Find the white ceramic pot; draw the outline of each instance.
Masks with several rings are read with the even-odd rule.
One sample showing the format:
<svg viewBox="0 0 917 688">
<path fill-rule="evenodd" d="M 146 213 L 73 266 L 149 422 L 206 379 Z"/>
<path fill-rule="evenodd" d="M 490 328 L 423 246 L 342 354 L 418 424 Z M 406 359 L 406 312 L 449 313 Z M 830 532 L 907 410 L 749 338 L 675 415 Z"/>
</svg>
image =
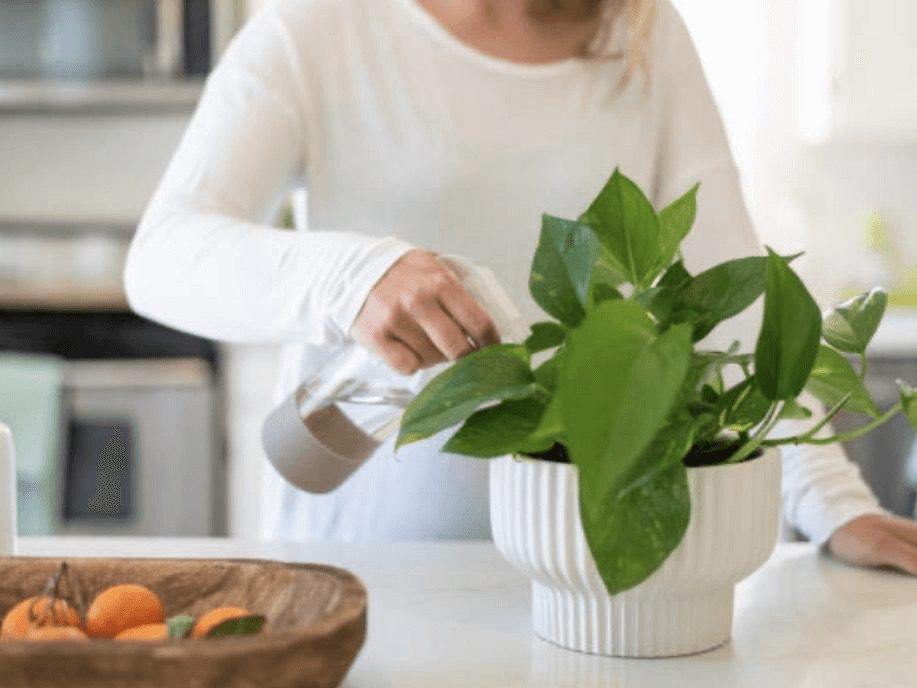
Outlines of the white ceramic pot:
<svg viewBox="0 0 917 688">
<path fill-rule="evenodd" d="M 575 465 L 509 457 L 492 460 L 490 478 L 491 521 L 495 544 L 507 560 L 532 578 L 533 629 L 538 636 L 564 647 L 588 653 L 635 657 L 662 657 L 700 652 L 721 645 L 731 637 L 734 586 L 764 563 L 775 547 L 779 521 L 781 464 L 778 450 L 770 449 L 760 457 L 738 464 L 692 468 L 688 471 L 692 510 L 686 536 L 661 567 L 644 582 L 615 596 L 608 596 L 585 540 L 579 516 L 577 475 Z"/>
</svg>

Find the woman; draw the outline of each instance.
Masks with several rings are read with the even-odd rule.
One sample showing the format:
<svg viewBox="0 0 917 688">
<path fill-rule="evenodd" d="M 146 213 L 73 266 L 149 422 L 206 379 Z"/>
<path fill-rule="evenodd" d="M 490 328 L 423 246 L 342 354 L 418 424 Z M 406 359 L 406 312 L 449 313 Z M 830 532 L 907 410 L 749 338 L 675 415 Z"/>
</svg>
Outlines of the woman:
<svg viewBox="0 0 917 688">
<path fill-rule="evenodd" d="M 668 0 L 284 0 L 259 13 L 240 34 L 210 77 L 197 111 L 136 233 L 126 268 L 126 288 L 134 310 L 170 325 L 216 339 L 284 344 L 276 397 L 280 400 L 310 371 L 319 367 L 342 331 L 364 343 L 393 368 L 420 382 L 429 366 L 498 340 L 494 324 L 434 254 L 459 253 L 493 270 L 530 322 L 541 318 L 525 287 L 542 211 L 567 218 L 580 214 L 615 166 L 637 182 L 661 207 L 701 180 L 698 219 L 683 252 L 693 272 L 722 260 L 759 251 L 723 129 L 688 33 Z M 442 437 L 392 453 L 391 440 L 337 492 L 319 497 L 298 492 L 270 470 L 266 477 L 264 533 L 272 537 L 351 540 L 487 537 L 487 463 L 437 453 Z M 786 453 L 784 507 L 790 523 L 843 558 L 865 564 L 889 563 L 917 574 L 917 528 L 883 513 L 853 466 L 837 449 Z M 297 185 L 308 189 L 308 231 L 287 232 L 265 224 Z"/>
</svg>

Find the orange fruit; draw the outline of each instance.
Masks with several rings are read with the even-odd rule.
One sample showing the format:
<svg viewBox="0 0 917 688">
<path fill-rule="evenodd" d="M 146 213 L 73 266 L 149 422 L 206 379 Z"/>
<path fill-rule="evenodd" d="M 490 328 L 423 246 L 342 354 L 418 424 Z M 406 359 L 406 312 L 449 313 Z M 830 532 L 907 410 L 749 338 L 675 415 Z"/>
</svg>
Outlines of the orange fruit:
<svg viewBox="0 0 917 688">
<path fill-rule="evenodd" d="M 79 615 L 65 600 L 57 599 L 51 604 L 51 598 L 46 596 L 33 596 L 22 600 L 9 610 L 0 625 L 0 637 L 7 638 L 24 638 L 30 627 L 57 626 L 72 626 L 79 627 L 80 623 Z"/>
<path fill-rule="evenodd" d="M 89 637 L 79 628 L 75 626 L 33 626 L 26 632 L 25 639 L 29 640 L 66 641 L 76 640 L 81 641 L 88 641 Z"/>
<path fill-rule="evenodd" d="M 113 638 L 125 629 L 146 624 L 161 623 L 165 620 L 164 608 L 159 597 L 146 586 L 135 584 L 121 584 L 107 588 L 97 595 L 86 614 L 85 630 L 90 637 Z"/>
<path fill-rule="evenodd" d="M 190 633 L 190 638 L 201 638 L 206 636 L 210 630 L 221 623 L 230 619 L 245 617 L 253 615 L 249 611 L 243 608 L 228 606 L 216 608 L 204 614 L 198 618 Z"/>
<path fill-rule="evenodd" d="M 152 623 L 132 627 L 124 630 L 117 634 L 114 638 L 117 641 L 146 640 L 164 640 L 168 639 L 168 625 L 164 623 Z"/>
</svg>

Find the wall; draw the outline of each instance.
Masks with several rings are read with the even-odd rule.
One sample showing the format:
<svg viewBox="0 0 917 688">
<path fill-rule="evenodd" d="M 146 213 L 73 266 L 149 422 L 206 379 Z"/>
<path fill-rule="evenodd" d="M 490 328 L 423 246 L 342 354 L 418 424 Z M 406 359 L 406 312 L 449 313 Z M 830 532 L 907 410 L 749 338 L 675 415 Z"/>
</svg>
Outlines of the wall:
<svg viewBox="0 0 917 688">
<path fill-rule="evenodd" d="M 135 223 L 149 199 L 187 122 L 188 114 L 143 115 L 33 114 L 3 114 L 0 120 L 0 219 L 13 220 L 23 219 L 75 221 L 94 220 L 131 224 Z"/>
<path fill-rule="evenodd" d="M 907 264 L 917 265 L 917 134 L 896 136 L 880 133 L 874 136 L 843 137 L 814 144 L 804 136 L 801 123 L 803 102 L 811 100 L 813 84 L 805 80 L 814 62 L 823 61 L 824 38 L 816 27 L 801 25 L 801 10 L 811 11 L 814 0 L 739 0 L 714 5 L 700 0 L 674 0 L 691 31 L 724 117 L 742 177 L 747 203 L 762 240 L 782 252 L 808 251 L 797 263 L 820 303 L 829 304 L 856 287 L 881 281 L 892 288 L 893 277 L 882 273 L 881 261 L 865 247 L 864 233 L 869 214 L 876 213 L 886 220 L 891 240 Z M 904 64 L 885 72 L 876 77 L 911 90 Z M 890 60 L 875 58 L 888 69 Z M 875 42 L 875 52 L 882 49 L 881 41 Z"/>
</svg>

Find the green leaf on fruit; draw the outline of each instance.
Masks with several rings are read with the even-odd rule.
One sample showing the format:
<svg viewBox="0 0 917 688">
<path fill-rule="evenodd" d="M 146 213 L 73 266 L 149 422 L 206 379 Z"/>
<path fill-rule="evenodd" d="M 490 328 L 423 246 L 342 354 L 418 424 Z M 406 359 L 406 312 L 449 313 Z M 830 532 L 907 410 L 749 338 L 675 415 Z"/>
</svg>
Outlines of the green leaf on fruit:
<svg viewBox="0 0 917 688">
<path fill-rule="evenodd" d="M 166 622 L 168 631 L 168 637 L 171 639 L 182 639 L 188 636 L 196 620 L 191 615 L 177 615 L 169 618 Z"/>
<path fill-rule="evenodd" d="M 253 635 L 258 633 L 264 625 L 266 618 L 261 615 L 252 615 L 248 616 L 229 619 L 218 624 L 209 631 L 205 637 L 209 638 L 236 635 Z"/>
</svg>

